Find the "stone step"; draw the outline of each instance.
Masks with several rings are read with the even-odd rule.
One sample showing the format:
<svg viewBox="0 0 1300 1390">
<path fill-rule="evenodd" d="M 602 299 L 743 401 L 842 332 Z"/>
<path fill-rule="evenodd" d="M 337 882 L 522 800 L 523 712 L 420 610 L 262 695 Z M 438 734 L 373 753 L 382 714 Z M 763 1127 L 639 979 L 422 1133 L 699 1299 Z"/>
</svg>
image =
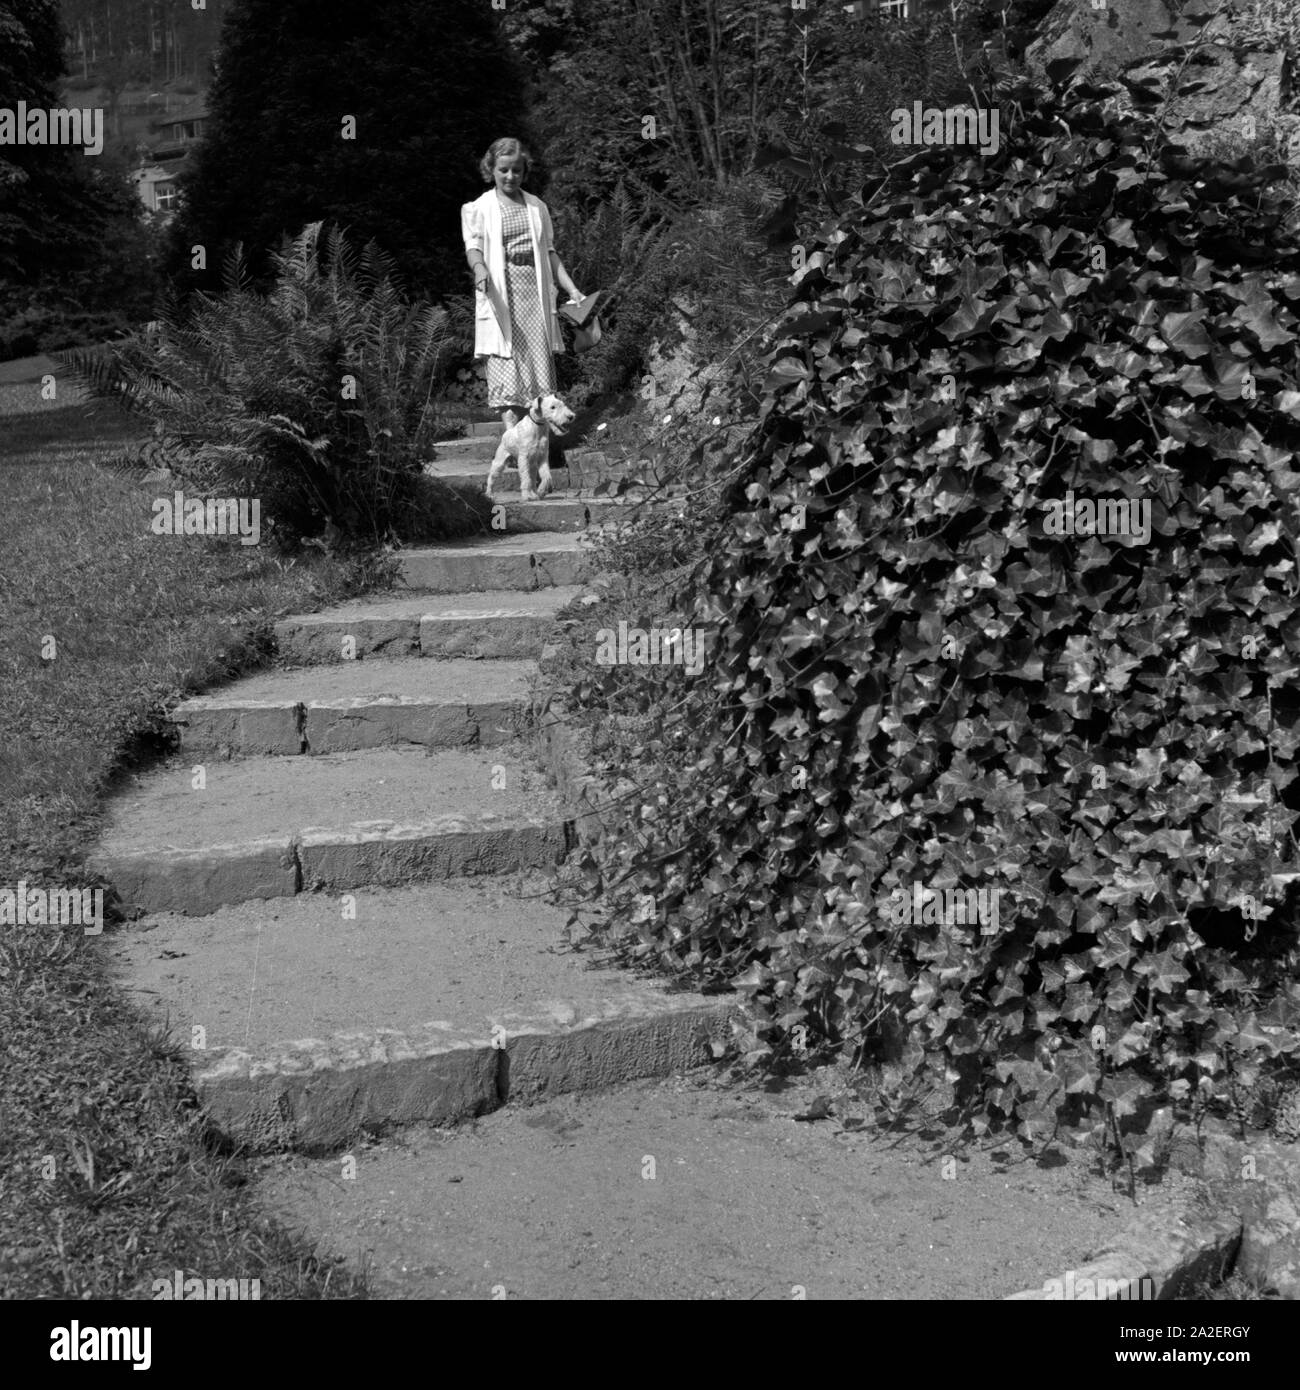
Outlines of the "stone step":
<svg viewBox="0 0 1300 1390">
<path fill-rule="evenodd" d="M 277 622 L 275 632 L 281 657 L 300 664 L 333 663 L 377 657 L 409 657 L 519 659 L 535 659 L 555 630 L 555 615 L 582 592 L 577 586 L 559 586 L 529 591 L 488 591 L 405 597 L 381 602 L 353 601 L 312 614 L 295 615 Z"/>
<path fill-rule="evenodd" d="M 653 486 L 659 482 L 658 470 L 648 461 L 621 462 L 598 451 L 577 450 L 566 453 L 564 466 L 551 468 L 552 486 L 555 491 L 588 492 L 602 483 L 632 478 L 643 479 Z M 490 451 L 482 457 L 471 454 L 436 459 L 424 465 L 424 472 L 429 476 L 463 484 L 485 484 L 492 456 Z M 507 468 L 502 475 L 501 486 L 505 492 L 518 491 L 518 470 Z"/>
<path fill-rule="evenodd" d="M 143 918 L 99 939 L 112 976 L 147 1016 L 183 1035 L 198 1093 L 219 1133 L 255 1151 L 286 1147 L 328 1152 L 370 1131 L 401 1123 L 452 1124 L 501 1107 L 683 1070 L 711 1060 L 710 1039 L 722 1039 L 733 1000 L 678 992 L 619 971 L 589 969 L 584 954 L 553 949 L 563 938 L 566 913 L 544 901 L 546 876 L 535 873 L 508 879 L 479 878 L 402 888 L 356 890 L 349 905 L 325 893 L 223 907 L 198 920 L 168 913 Z M 203 1050 L 192 1049 L 194 1026 L 203 1027 Z"/>
<path fill-rule="evenodd" d="M 449 440 L 438 441 L 432 446 L 435 457 L 434 462 L 490 461 L 495 455 L 503 433 L 499 422 L 494 425 L 490 424 L 481 432 Z M 556 442 L 569 456 L 586 455 L 596 452 L 572 439 Z"/>
<path fill-rule="evenodd" d="M 474 420 L 470 425 L 469 433 L 451 438 L 435 441 L 434 448 L 440 451 L 449 448 L 461 447 L 487 439 L 491 440 L 494 448 L 504 431 L 504 426 L 499 416 Z M 569 447 L 574 448 L 582 446 L 580 437 L 571 433 L 564 437 L 564 443 Z"/>
<path fill-rule="evenodd" d="M 580 535 L 570 532 L 465 539 L 405 550 L 397 556 L 400 581 L 409 589 L 430 593 L 453 593 L 516 589 L 522 591 L 580 584 L 590 571 L 590 553 L 582 544 Z"/>
<path fill-rule="evenodd" d="M 593 515 L 610 515 L 611 501 L 571 497 L 549 496 L 539 501 L 524 501 L 506 496 L 498 495 L 492 499 L 494 528 L 499 521 L 504 522 L 504 534 L 515 534 L 539 531 L 580 531 L 592 524 Z"/>
<path fill-rule="evenodd" d="M 463 659 L 424 663 L 383 659 L 256 674 L 207 695 L 183 701 L 167 717 L 178 728 L 183 758 L 323 754 L 408 744 L 435 747 L 499 746 L 525 733 L 538 669 L 534 662 L 518 660 L 486 662 Z"/>
<path fill-rule="evenodd" d="M 480 491 L 484 488 L 489 469 L 489 460 L 464 462 L 454 461 L 446 465 L 435 463 L 425 465 L 425 475 L 458 487 Z M 576 496 L 585 491 L 590 492 L 595 484 L 589 484 L 584 490 L 566 468 L 552 469 L 552 493 Z M 509 497 L 512 493 L 518 501 L 519 489 L 519 476 L 517 471 L 507 469 L 502 476 L 498 488 L 498 497 Z"/>
<path fill-rule="evenodd" d="M 550 495 L 538 501 L 520 501 L 517 497 L 507 494 L 494 497 L 491 505 L 503 507 L 503 512 L 494 514 L 493 522 L 504 521 L 504 530 L 500 534 L 523 534 L 541 531 L 579 531 L 609 523 L 617 524 L 637 514 L 641 499 L 633 497 L 591 497 Z M 677 495 L 643 504 L 656 510 L 670 508 L 680 514 L 686 500 Z"/>
<path fill-rule="evenodd" d="M 439 442 L 434 445 L 435 463 L 478 461 L 490 461 L 496 452 L 500 432 L 499 427 L 496 437 L 477 435 Z"/>
<path fill-rule="evenodd" d="M 105 831 L 92 859 L 128 907 L 202 915 L 228 903 L 374 885 L 388 886 L 552 866 L 564 856 L 565 834 L 563 809 L 522 745 L 484 750 L 427 750 L 424 756 L 388 749 L 304 757 L 267 757 L 207 763 L 203 789 L 193 787 L 193 766 L 177 761 L 144 774 L 108 804 Z"/>
</svg>

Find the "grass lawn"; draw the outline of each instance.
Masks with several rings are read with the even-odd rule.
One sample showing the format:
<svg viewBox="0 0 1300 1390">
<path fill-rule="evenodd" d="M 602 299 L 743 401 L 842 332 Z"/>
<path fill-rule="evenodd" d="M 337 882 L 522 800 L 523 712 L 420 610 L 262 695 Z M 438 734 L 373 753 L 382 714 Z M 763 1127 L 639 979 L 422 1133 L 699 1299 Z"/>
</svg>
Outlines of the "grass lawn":
<svg viewBox="0 0 1300 1390">
<path fill-rule="evenodd" d="M 162 746 L 161 710 L 170 699 L 265 661 L 276 617 L 340 600 L 375 583 L 375 572 L 318 554 L 291 562 L 232 540 L 153 536 L 150 503 L 158 488 L 93 467 L 142 433 L 135 420 L 68 401 L 42 402 L 30 363 L 0 366 L 0 751 L 0 885 L 93 886 L 81 862 L 95 835 L 102 794 L 122 767 Z M 102 976 L 92 939 L 68 928 L 4 926 L 0 939 L 0 1298 L 149 1298 L 151 1282 L 181 1268 L 192 1276 L 260 1278 L 263 1297 L 362 1297 L 365 1278 L 315 1260 L 311 1248 L 258 1214 L 239 1158 L 219 1156 L 205 1141 L 182 1050 L 149 1032 Z"/>
</svg>

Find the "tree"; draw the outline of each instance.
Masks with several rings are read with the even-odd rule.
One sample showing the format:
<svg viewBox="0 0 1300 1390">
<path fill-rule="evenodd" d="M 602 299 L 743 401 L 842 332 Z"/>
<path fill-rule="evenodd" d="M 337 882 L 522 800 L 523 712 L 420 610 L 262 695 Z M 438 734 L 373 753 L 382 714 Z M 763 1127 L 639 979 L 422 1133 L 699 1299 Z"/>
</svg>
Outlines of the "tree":
<svg viewBox="0 0 1300 1390">
<path fill-rule="evenodd" d="M 982 54 L 974 22 L 1002 0 L 919 9 L 906 21 L 892 19 L 871 6 L 849 16 L 840 5 L 815 4 L 801 10 L 743 0 L 545 0 L 507 15 L 504 26 L 529 73 L 535 118 L 547 144 L 559 202 L 588 207 L 608 201 L 620 181 L 627 181 L 679 208 L 709 200 L 751 177 L 764 153 L 778 148 L 800 156 L 780 171 L 807 186 L 834 181 L 844 191 L 860 180 L 855 145 L 867 145 L 889 160 L 889 109 L 914 100 L 943 105 L 970 97 L 969 79 Z M 819 148 L 825 157 L 820 174 L 809 161 Z"/>
<path fill-rule="evenodd" d="M 120 107 L 122 95 L 128 86 L 139 84 L 149 76 L 149 66 L 144 54 L 138 51 L 125 51 L 111 55 L 102 62 L 100 70 L 100 85 L 107 101 L 109 122 L 113 134 L 120 139 L 122 132 Z"/>
<path fill-rule="evenodd" d="M 524 81 L 500 35 L 493 13 L 481 0 L 447 0 L 434 7 L 421 0 L 393 0 L 382 7 L 358 7 L 349 0 L 236 0 L 224 25 L 217 78 L 209 96 L 210 131 L 182 182 L 183 206 L 174 228 L 168 263 L 182 289 L 217 289 L 222 262 L 237 241 L 245 244 L 255 279 L 266 274 L 268 250 L 316 219 L 332 221 L 387 250 L 411 288 L 436 299 L 466 286 L 458 208 L 484 189 L 476 165 L 492 139 L 505 135 L 530 136 L 522 98 Z M 206 248 L 206 270 L 191 270 L 193 245 Z"/>
<path fill-rule="evenodd" d="M 14 0 L 0 0 L 0 104 L 13 109 L 21 99 L 38 106 L 54 105 L 54 89 L 61 67 L 59 22 L 55 0 L 31 0 L 24 8 L 24 18 L 19 18 Z M 41 202 L 50 195 L 41 176 L 41 166 L 32 147 L 0 146 L 0 281 L 22 275 L 24 266 L 29 266 L 40 243 L 40 231 L 47 222 Z"/>
<path fill-rule="evenodd" d="M 126 181 L 124 168 L 105 156 L 89 159 L 78 149 L 55 146 L 0 146 L 0 355 L 30 351 L 39 346 L 60 346 L 85 332 L 98 332 L 146 314 L 151 296 L 150 271 L 142 235 L 139 204 Z M 64 61 L 63 33 L 55 0 L 0 0 L 0 107 L 52 108 L 62 104 L 56 92 Z M 47 341 L 50 331 L 61 340 Z"/>
<path fill-rule="evenodd" d="M 84 79 L 90 79 L 93 70 L 102 77 L 107 61 L 134 55 L 145 65 L 151 85 L 184 77 L 206 82 L 208 67 L 228 0 L 207 0 L 203 9 L 194 10 L 191 0 L 62 0 L 63 23 L 75 40 Z"/>
</svg>

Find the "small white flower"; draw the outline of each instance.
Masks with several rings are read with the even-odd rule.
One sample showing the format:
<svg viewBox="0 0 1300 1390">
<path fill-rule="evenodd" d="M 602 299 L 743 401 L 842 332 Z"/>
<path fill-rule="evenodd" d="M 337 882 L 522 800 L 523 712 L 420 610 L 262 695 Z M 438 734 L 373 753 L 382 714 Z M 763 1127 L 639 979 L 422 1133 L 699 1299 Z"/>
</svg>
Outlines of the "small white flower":
<svg viewBox="0 0 1300 1390">
<path fill-rule="evenodd" d="M 663 422 L 665 425 L 670 424 L 673 418 L 671 414 L 669 414 L 664 417 Z"/>
<path fill-rule="evenodd" d="M 716 426 L 721 425 L 722 421 L 720 416 L 715 416 L 713 419 L 712 424 Z"/>
<path fill-rule="evenodd" d="M 604 431 L 607 427 L 607 422 L 601 422 L 597 427 L 597 432 Z"/>
</svg>

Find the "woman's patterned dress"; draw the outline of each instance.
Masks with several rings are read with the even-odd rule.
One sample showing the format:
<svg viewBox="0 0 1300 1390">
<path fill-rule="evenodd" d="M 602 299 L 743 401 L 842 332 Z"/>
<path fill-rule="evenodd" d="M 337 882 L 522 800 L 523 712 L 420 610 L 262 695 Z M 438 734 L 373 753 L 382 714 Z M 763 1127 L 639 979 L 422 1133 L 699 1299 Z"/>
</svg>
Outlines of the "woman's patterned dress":
<svg viewBox="0 0 1300 1390">
<path fill-rule="evenodd" d="M 545 311 L 539 300 L 533 254 L 533 240 L 526 206 L 499 196 L 503 220 L 512 357 L 487 356 L 488 406 L 494 410 L 510 406 L 524 406 L 536 396 L 556 392 L 554 357 L 549 344 Z"/>
</svg>

